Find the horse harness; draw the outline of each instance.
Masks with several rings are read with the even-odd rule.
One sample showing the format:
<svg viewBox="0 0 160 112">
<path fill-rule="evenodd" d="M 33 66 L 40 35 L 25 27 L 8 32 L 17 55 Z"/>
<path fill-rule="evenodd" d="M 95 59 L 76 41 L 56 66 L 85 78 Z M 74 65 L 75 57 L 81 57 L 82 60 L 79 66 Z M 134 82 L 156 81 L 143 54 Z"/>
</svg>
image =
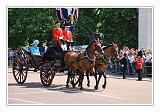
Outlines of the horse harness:
<svg viewBox="0 0 160 112">
<path fill-rule="evenodd" d="M 82 57 L 81 56 L 82 53 L 79 53 L 78 56 L 75 61 L 73 61 L 67 64 L 67 66 L 71 65 L 71 67 L 73 63 L 78 62 L 78 67 L 81 68 L 79 62 L 81 61 L 79 60 L 87 59 L 89 61 L 94 63 L 96 61 L 96 57 L 94 56 L 93 58 L 89 57 L 88 52 L 87 51 L 83 52 L 86 54 Z"/>
</svg>

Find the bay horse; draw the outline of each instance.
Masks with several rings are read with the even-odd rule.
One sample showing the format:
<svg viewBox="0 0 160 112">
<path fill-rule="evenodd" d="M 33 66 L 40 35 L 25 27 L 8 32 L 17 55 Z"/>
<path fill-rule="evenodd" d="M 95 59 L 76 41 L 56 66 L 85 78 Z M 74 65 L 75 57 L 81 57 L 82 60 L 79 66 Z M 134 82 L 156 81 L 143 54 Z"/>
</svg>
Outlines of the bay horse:
<svg viewBox="0 0 160 112">
<path fill-rule="evenodd" d="M 88 46 L 84 52 L 76 52 L 72 51 L 67 53 L 64 58 L 65 65 L 67 66 L 68 74 L 67 82 L 66 83 L 66 87 L 69 87 L 69 78 L 71 74 L 71 72 L 75 71 L 79 71 L 79 85 L 81 90 L 83 89 L 82 82 L 83 84 L 84 74 L 85 72 L 89 72 L 93 74 L 95 74 L 95 67 L 96 57 L 96 53 L 98 53 L 103 54 L 103 50 L 102 50 L 100 42 L 99 42 L 95 40 L 93 40 L 89 46 Z M 95 75 L 96 79 L 96 84 L 97 82 L 97 78 Z"/>
<path fill-rule="evenodd" d="M 97 80 L 97 82 L 94 88 L 97 90 L 98 88 L 99 83 L 102 76 L 103 74 L 104 80 L 104 84 L 102 86 L 104 90 L 106 87 L 107 82 L 106 81 L 106 76 L 105 71 L 106 73 L 107 69 L 108 64 L 107 63 L 110 58 L 113 57 L 117 58 L 118 54 L 118 48 L 117 44 L 113 43 L 103 48 L 104 54 L 102 55 L 97 55 L 96 57 L 95 70 L 98 75 L 99 73 L 99 76 Z M 89 73 L 86 73 L 87 81 L 88 81 L 87 85 L 88 87 L 90 86 Z"/>
</svg>

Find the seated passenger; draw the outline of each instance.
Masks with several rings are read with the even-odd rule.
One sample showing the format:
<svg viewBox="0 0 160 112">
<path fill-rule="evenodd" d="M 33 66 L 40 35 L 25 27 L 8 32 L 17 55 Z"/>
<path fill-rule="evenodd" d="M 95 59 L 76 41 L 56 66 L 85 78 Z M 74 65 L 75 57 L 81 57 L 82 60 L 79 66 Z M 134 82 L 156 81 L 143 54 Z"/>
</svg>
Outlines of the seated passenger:
<svg viewBox="0 0 160 112">
<path fill-rule="evenodd" d="M 42 45 L 39 49 L 41 55 L 44 55 L 46 52 L 48 47 L 47 46 L 47 41 L 42 41 Z"/>
<path fill-rule="evenodd" d="M 67 43 L 67 47 L 66 50 L 71 50 L 71 42 L 73 42 L 72 33 L 70 30 L 70 25 L 69 24 L 65 24 L 65 28 L 63 32 L 64 38 L 64 39 Z"/>
<path fill-rule="evenodd" d="M 34 41 L 31 45 L 33 46 L 29 49 L 31 50 L 31 54 L 34 56 L 35 55 L 40 55 L 39 48 L 40 47 L 37 47 L 39 43 L 39 41 L 38 40 L 34 40 Z"/>
</svg>

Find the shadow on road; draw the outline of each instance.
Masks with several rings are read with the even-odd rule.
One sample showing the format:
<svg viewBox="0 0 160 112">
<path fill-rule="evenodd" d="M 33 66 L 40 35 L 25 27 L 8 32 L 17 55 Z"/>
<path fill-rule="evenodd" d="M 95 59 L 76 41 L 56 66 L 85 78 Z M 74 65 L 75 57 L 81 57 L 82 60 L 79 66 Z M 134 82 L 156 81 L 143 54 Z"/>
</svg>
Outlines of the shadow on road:
<svg viewBox="0 0 160 112">
<path fill-rule="evenodd" d="M 59 87 L 55 88 L 49 88 L 46 90 L 55 91 L 67 93 L 81 93 L 85 91 L 86 92 L 99 92 L 104 90 L 97 90 L 89 88 L 84 88 L 83 90 L 79 90 L 81 89 L 77 87 L 76 88 L 68 87 L 70 88 L 62 87 Z"/>
<path fill-rule="evenodd" d="M 45 89 L 50 91 L 54 91 L 68 93 L 80 93 L 84 91 L 89 92 L 99 92 L 103 90 L 97 90 L 89 88 L 85 88 L 82 90 L 79 89 L 79 87 L 71 88 L 73 87 L 66 88 L 66 86 L 61 84 L 57 85 L 59 84 L 52 84 L 51 86 L 47 87 L 43 86 L 40 82 L 32 82 L 30 83 L 26 83 L 22 84 L 12 83 L 8 84 L 8 86 L 19 86 L 21 88 L 38 88 Z"/>
<path fill-rule="evenodd" d="M 25 83 L 23 84 L 11 83 L 7 85 L 9 86 L 19 86 L 21 88 L 38 88 L 45 89 L 51 91 L 55 91 L 67 93 L 80 93 L 84 91 L 89 92 L 100 92 L 100 90 L 97 90 L 89 88 L 85 88 L 82 90 L 79 89 L 79 87 L 71 88 L 73 87 L 66 88 L 65 85 L 59 84 L 60 85 L 56 84 L 52 84 L 51 86 L 47 87 L 43 86 L 40 82 L 33 82 L 29 83 Z"/>
</svg>

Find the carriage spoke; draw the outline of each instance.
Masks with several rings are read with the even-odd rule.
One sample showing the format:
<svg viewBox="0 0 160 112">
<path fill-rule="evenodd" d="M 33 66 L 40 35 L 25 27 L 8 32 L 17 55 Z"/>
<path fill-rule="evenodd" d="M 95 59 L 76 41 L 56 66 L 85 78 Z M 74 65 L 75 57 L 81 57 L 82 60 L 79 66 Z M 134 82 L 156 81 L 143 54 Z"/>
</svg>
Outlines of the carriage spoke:
<svg viewBox="0 0 160 112">
<path fill-rule="evenodd" d="M 21 76 L 22 71 L 19 76 L 20 77 L 20 81 L 21 83 L 21 79 L 22 77 L 21 78 L 22 74 Z"/>
<path fill-rule="evenodd" d="M 22 70 L 22 80 L 24 80 L 26 76 Z"/>
<path fill-rule="evenodd" d="M 18 75 L 18 80 L 19 82 L 20 75 Z"/>
<path fill-rule="evenodd" d="M 15 76 L 17 77 L 20 73 L 20 71 L 18 71 Z"/>
</svg>

